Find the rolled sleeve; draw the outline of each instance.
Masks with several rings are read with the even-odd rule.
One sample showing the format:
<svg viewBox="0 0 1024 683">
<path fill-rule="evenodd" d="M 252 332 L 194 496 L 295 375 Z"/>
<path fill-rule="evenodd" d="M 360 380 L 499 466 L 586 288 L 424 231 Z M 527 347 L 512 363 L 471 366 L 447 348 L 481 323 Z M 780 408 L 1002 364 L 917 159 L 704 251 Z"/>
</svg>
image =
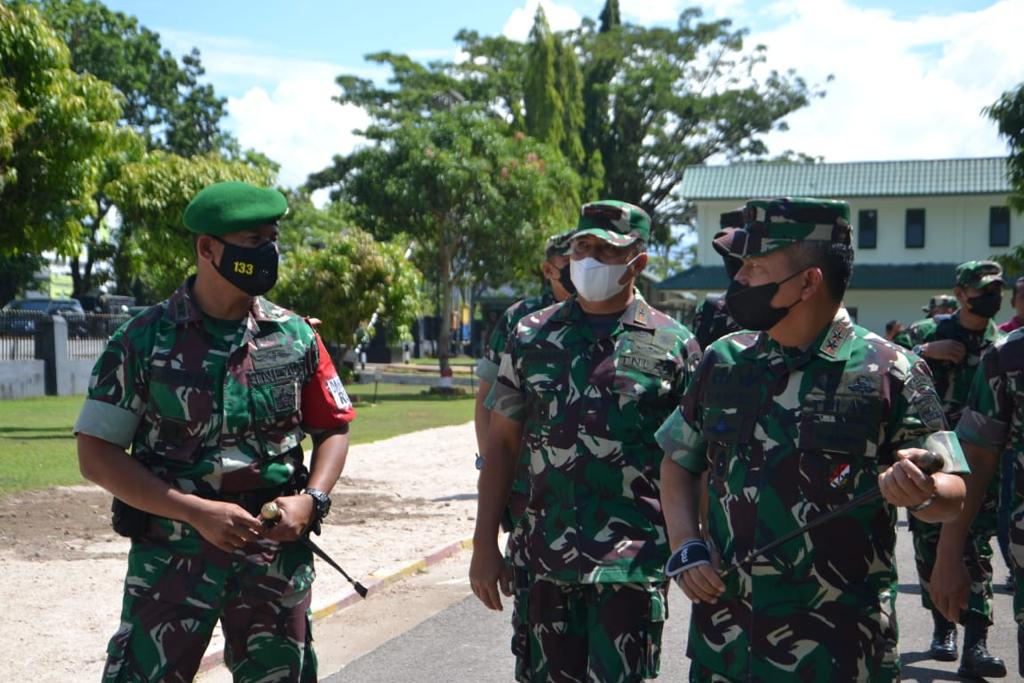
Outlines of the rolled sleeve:
<svg viewBox="0 0 1024 683">
<path fill-rule="evenodd" d="M 489 358 L 484 357 L 477 360 L 475 375 L 481 380 L 493 384 L 498 375 L 499 365 Z"/>
<path fill-rule="evenodd" d="M 706 443 L 701 436 L 699 431 L 694 429 L 687 421 L 681 410 L 677 408 L 667 418 L 655 434 L 655 438 L 667 457 L 677 464 L 695 474 L 700 474 L 707 468 L 706 449 Z"/>
<path fill-rule="evenodd" d="M 131 443 L 137 428 L 141 420 L 141 416 L 131 411 L 110 403 L 90 398 L 85 401 L 74 427 L 74 434 L 83 433 L 109 442 L 127 449 Z"/>
<path fill-rule="evenodd" d="M 963 411 L 956 428 L 956 434 L 960 440 L 973 444 L 993 453 L 998 453 L 1002 452 L 1010 426 L 998 419 L 988 417 L 982 413 L 968 408 Z"/>
<path fill-rule="evenodd" d="M 131 443 L 144 411 L 144 386 L 141 378 L 138 355 L 123 334 L 115 334 L 108 343 L 93 367 L 88 393 L 73 430 L 74 434 L 84 433 L 127 448 Z"/>
<path fill-rule="evenodd" d="M 495 380 L 488 395 L 485 400 L 485 406 L 489 409 L 517 422 L 525 422 L 527 397 L 517 373 L 512 355 L 504 352 L 501 357 L 501 363 Z"/>
</svg>

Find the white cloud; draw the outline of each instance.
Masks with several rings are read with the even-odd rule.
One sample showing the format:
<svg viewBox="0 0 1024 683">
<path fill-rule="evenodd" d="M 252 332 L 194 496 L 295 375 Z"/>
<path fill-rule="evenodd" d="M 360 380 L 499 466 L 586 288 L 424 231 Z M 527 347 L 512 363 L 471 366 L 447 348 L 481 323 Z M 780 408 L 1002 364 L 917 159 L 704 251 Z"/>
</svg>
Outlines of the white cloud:
<svg viewBox="0 0 1024 683">
<path fill-rule="evenodd" d="M 295 77 L 282 80 L 270 93 L 261 87 L 253 87 L 241 97 L 228 99 L 229 123 L 242 146 L 258 149 L 281 165 L 279 181 L 285 186 L 294 187 L 305 182 L 309 174 L 329 166 L 334 155 L 351 152 L 363 140 L 352 132 L 369 125 L 369 118 L 365 111 L 352 105 L 341 106 L 330 98 L 339 92 L 332 79 Z"/>
<path fill-rule="evenodd" d="M 768 46 L 769 66 L 782 70 L 791 66 L 811 83 L 822 83 L 828 74 L 835 74 L 835 81 L 827 85 L 828 96 L 789 116 L 790 132 L 774 132 L 766 138 L 774 153 L 789 148 L 815 155 L 822 155 L 829 161 L 1005 155 L 1007 149 L 980 110 L 1018 82 L 1024 72 L 1024 56 L 1019 50 L 1014 27 L 1024 26 L 1024 2 L 1002 0 L 985 9 L 942 16 L 922 16 L 915 19 L 897 19 L 887 10 L 857 8 L 842 0 L 786 0 L 768 9 L 783 21 L 776 29 L 751 35 L 749 44 L 763 43 Z"/>
<path fill-rule="evenodd" d="M 525 41 L 528 37 L 533 24 L 538 5 L 543 7 L 547 20 L 553 31 L 560 31 L 574 29 L 580 25 L 581 15 L 572 7 L 557 4 L 548 0 L 526 0 L 524 7 L 513 10 L 502 29 L 502 34 L 513 40 Z"/>
</svg>

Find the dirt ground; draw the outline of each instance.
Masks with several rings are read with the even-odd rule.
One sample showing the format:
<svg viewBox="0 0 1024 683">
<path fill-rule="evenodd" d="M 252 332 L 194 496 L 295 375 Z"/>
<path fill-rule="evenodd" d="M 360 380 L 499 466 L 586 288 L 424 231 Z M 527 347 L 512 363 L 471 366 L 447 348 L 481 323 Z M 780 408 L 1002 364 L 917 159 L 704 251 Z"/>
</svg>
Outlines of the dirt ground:
<svg viewBox="0 0 1024 683">
<path fill-rule="evenodd" d="M 0 640 L 0 680 L 66 681 L 98 681 L 103 664 L 106 642 L 117 627 L 128 542 L 110 530 L 110 495 L 93 486 L 75 486 L 20 494 L 0 500 L 0 604 L 5 612 L 4 635 Z M 419 558 L 443 544 L 472 536 L 476 501 L 475 441 L 471 424 L 423 431 L 351 448 L 344 475 L 332 494 L 334 503 L 318 543 L 352 575 L 367 579 Z M 313 610 L 331 603 L 347 591 L 348 583 L 330 567 L 318 564 Z M 220 637 L 216 634 L 210 648 L 219 647 Z"/>
</svg>

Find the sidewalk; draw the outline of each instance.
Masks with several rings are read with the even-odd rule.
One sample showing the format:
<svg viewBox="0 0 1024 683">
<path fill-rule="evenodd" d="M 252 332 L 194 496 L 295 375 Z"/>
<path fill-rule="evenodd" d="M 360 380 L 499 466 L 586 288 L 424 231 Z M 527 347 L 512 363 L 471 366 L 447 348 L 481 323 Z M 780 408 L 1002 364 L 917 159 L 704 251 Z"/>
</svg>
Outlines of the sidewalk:
<svg viewBox="0 0 1024 683">
<path fill-rule="evenodd" d="M 471 537 L 475 521 L 477 473 L 473 465 L 476 448 L 472 422 L 462 425 L 421 431 L 351 448 L 344 475 L 332 494 L 334 505 L 317 543 L 365 586 L 379 588 L 461 549 L 462 540 Z M 0 681 L 27 680 L 58 683 L 99 680 L 108 639 L 117 629 L 128 542 L 109 531 L 106 508 L 110 498 L 97 488 L 84 486 L 58 490 L 61 498 L 71 498 L 68 510 L 84 510 L 103 519 L 93 533 L 80 531 L 73 513 L 51 527 L 61 539 L 62 555 L 42 553 L 30 537 L 0 550 L 0 562 L 5 580 L 0 583 L 0 602 L 5 608 L 5 637 L 0 640 Z M 319 618 L 357 598 L 346 580 L 326 564 L 318 561 L 313 603 Z M 220 647 L 214 640 L 209 655 Z"/>
</svg>

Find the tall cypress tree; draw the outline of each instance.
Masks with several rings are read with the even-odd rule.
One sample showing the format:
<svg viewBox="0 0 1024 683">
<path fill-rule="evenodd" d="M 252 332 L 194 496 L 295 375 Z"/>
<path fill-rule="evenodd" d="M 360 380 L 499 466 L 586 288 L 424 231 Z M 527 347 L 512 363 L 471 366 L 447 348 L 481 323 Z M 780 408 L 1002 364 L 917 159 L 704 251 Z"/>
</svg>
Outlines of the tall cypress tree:
<svg viewBox="0 0 1024 683">
<path fill-rule="evenodd" d="M 538 6 L 529 39 L 524 94 L 526 132 L 536 139 L 560 148 L 565 137 L 565 130 L 563 122 L 564 104 L 558 88 L 556 65 L 556 40 L 551 31 L 542 7 Z"/>
<path fill-rule="evenodd" d="M 622 25 L 618 0 L 608 0 L 607 1 L 599 17 L 601 24 L 600 33 L 607 33 Z"/>
</svg>

